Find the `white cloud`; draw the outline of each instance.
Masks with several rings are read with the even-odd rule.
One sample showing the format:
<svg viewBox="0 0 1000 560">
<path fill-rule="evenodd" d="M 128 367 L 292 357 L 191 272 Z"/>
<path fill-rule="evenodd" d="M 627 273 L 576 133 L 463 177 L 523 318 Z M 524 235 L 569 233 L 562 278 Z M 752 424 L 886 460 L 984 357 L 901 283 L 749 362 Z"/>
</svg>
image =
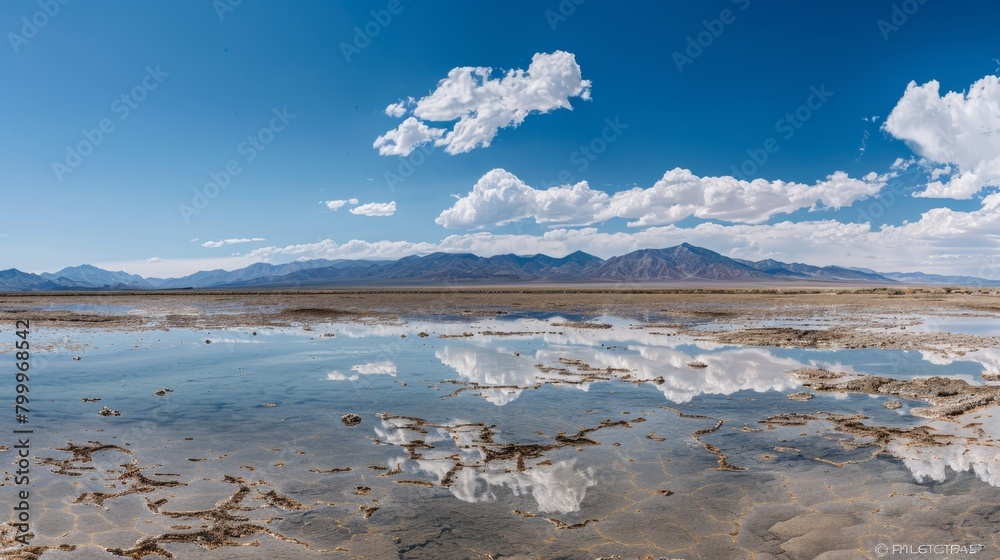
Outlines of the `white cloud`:
<svg viewBox="0 0 1000 560">
<path fill-rule="evenodd" d="M 356 205 L 358 204 L 358 198 L 352 198 L 345 200 L 333 200 L 321 202 L 321 203 L 326 205 L 329 210 L 335 211 L 347 204 Z"/>
<path fill-rule="evenodd" d="M 382 360 L 384 361 L 373 362 L 351 366 L 352 371 L 365 375 L 386 375 L 395 376 L 397 372 L 396 364 L 390 360 Z"/>
<path fill-rule="evenodd" d="M 152 257 L 145 260 L 146 263 L 151 263 L 149 264 L 161 262 L 164 260 L 158 257 Z"/>
<path fill-rule="evenodd" d="M 913 151 L 930 161 L 941 164 L 954 164 L 958 172 L 944 182 L 935 177 L 918 196 L 963 199 L 970 198 L 986 186 L 1000 186 L 1000 78 L 991 75 L 976 81 L 967 93 L 949 92 L 942 96 L 939 92 L 940 84 L 935 80 L 919 86 L 915 82 L 911 82 L 883 125 L 884 129 L 895 137 L 904 140 Z"/>
<path fill-rule="evenodd" d="M 405 115 L 409 107 L 414 106 L 415 100 L 413 97 L 409 97 L 405 100 L 402 100 L 386 107 L 385 112 L 386 115 L 391 117 L 400 118 Z"/>
<path fill-rule="evenodd" d="M 527 218 L 534 218 L 537 223 L 573 222 L 580 223 L 592 223 L 597 212 L 607 203 L 609 197 L 605 192 L 591 190 L 585 181 L 571 186 L 555 187 L 544 190 L 537 190 L 527 185 L 512 173 L 502 169 L 494 169 L 485 174 L 467 195 L 458 199 L 453 206 L 442 212 L 435 222 L 448 228 L 472 228 L 503 224 Z"/>
<path fill-rule="evenodd" d="M 407 156 L 416 148 L 433 140 L 438 140 L 442 138 L 446 131 L 439 128 L 432 128 L 413 117 L 409 117 L 395 129 L 388 131 L 385 135 L 379 136 L 373 144 L 373 148 L 378 148 L 380 155 L 387 156 L 394 155 Z"/>
<path fill-rule="evenodd" d="M 529 218 L 540 224 L 590 224 L 614 218 L 630 219 L 629 226 L 637 227 L 670 224 L 691 216 L 741 223 L 760 223 L 778 214 L 793 212 L 800 209 L 840 208 L 877 193 L 889 177 L 870 174 L 863 179 L 854 179 L 839 171 L 812 185 L 760 179 L 749 182 L 730 177 L 697 177 L 687 169 L 676 168 L 668 172 L 650 188 L 635 188 L 610 195 L 602 191 L 591 189 L 586 182 L 540 190 L 530 187 L 514 175 L 502 169 L 494 169 L 483 176 L 468 194 L 458 199 L 453 206 L 443 211 L 435 221 L 440 225 L 451 228 L 475 228 L 503 224 Z"/>
<path fill-rule="evenodd" d="M 821 207 L 840 208 L 877 193 L 884 185 L 887 177 L 871 173 L 862 180 L 850 178 L 845 172 L 838 171 L 813 185 L 775 180 L 756 179 L 749 182 L 728 176 L 718 177 L 697 177 L 687 169 L 676 168 L 665 173 L 663 177 L 648 189 L 635 188 L 614 194 L 607 208 L 596 218 L 601 221 L 615 217 L 632 219 L 628 226 L 640 227 L 673 223 L 690 216 L 740 223 L 760 223 L 778 214 L 789 213 L 804 208 L 814 211 Z"/>
<path fill-rule="evenodd" d="M 939 179 L 942 176 L 951 174 L 952 170 L 952 167 L 948 165 L 940 168 L 936 168 L 931 170 L 931 179 L 935 181 Z"/>
<path fill-rule="evenodd" d="M 238 244 L 252 242 L 264 241 L 267 239 L 256 237 L 254 238 L 233 238 L 216 241 L 210 241 L 202 243 L 201 247 L 212 248 L 221 247 L 225 245 Z"/>
<path fill-rule="evenodd" d="M 371 203 L 363 204 L 349 210 L 353 214 L 372 217 L 377 216 L 392 216 L 396 211 L 396 205 L 395 200 L 387 203 Z"/>
<path fill-rule="evenodd" d="M 535 53 L 527 70 L 511 69 L 502 78 L 494 78 L 492 67 L 460 67 L 452 69 L 431 94 L 416 101 L 413 114 L 396 129 L 378 137 L 373 146 L 383 155 L 408 155 L 419 145 L 431 141 L 451 155 L 468 152 L 478 147 L 488 147 L 501 128 L 520 126 L 528 115 L 535 112 L 546 113 L 555 109 L 572 109 L 569 99 L 575 97 L 590 100 L 590 81 L 582 79 L 581 69 L 572 53 L 556 51 L 552 53 Z M 458 120 L 451 130 L 428 127 L 420 121 L 447 122 Z M 405 107 L 398 103 L 385 108 L 388 115 L 400 117 L 405 113 Z"/>
<path fill-rule="evenodd" d="M 772 258 L 787 262 L 802 262 L 815 265 L 858 266 L 858 262 L 877 261 L 877 266 L 867 265 L 883 272 L 920 270 L 927 273 L 968 275 L 1000 279 L 1000 258 L 996 257 L 995 239 L 1000 237 L 1000 197 L 999 193 L 986 198 L 980 210 L 965 213 L 942 208 L 925 212 L 920 219 L 900 226 L 885 226 L 875 230 L 870 223 L 844 223 L 834 220 L 794 222 L 786 221 L 773 224 L 729 224 L 703 223 L 693 227 L 682 228 L 675 225 L 656 226 L 630 232 L 603 232 L 593 227 L 552 229 L 541 235 L 517 234 L 470 233 L 449 236 L 436 243 L 381 240 L 373 242 L 355 239 L 341 244 L 329 239 L 316 243 L 257 249 L 246 256 L 251 259 L 284 261 L 293 258 L 395 259 L 410 255 L 437 252 L 468 252 L 484 256 L 512 253 L 519 254 L 545 253 L 557 257 L 580 250 L 605 258 L 645 248 L 663 248 L 687 242 L 710 249 L 731 257 L 757 260 Z M 952 255 L 946 262 L 932 257 L 941 254 Z"/>
</svg>

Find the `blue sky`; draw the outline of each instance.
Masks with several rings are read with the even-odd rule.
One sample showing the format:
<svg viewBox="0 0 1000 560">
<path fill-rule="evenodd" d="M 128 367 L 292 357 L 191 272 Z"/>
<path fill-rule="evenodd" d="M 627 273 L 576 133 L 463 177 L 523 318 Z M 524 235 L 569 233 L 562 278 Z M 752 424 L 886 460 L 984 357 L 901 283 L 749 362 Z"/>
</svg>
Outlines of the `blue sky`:
<svg viewBox="0 0 1000 560">
<path fill-rule="evenodd" d="M 0 64 L 6 85 L 0 92 L 7 129 L 0 142 L 5 218 L 0 225 L 0 267 L 40 272 L 85 263 L 159 277 L 301 258 L 392 258 L 437 250 L 565 254 L 580 249 L 605 257 L 644 247 L 664 247 L 686 241 L 736 257 L 999 277 L 1000 195 L 993 196 L 1000 181 L 1000 41 L 995 39 L 1000 6 L 982 1 L 972 8 L 931 0 L 802 3 L 744 0 L 656 3 L 574 0 L 506 3 L 261 1 L 83 3 L 78 0 L 16 1 L 0 3 Z M 402 101 L 398 117 L 386 108 Z"/>
</svg>

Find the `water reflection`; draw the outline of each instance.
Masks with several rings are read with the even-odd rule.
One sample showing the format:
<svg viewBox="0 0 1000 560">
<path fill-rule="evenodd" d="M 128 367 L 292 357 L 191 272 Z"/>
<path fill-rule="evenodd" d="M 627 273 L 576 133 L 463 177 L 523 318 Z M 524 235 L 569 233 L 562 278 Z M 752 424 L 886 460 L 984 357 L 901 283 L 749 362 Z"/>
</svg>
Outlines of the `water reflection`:
<svg viewBox="0 0 1000 560">
<path fill-rule="evenodd" d="M 435 485 L 446 487 L 453 496 L 467 503 L 498 501 L 498 492 L 504 489 L 516 497 L 530 495 L 540 512 L 565 514 L 579 511 L 588 489 L 597 484 L 593 468 L 576 468 L 576 459 L 552 461 L 544 459 L 540 451 L 533 449 L 525 453 L 511 453 L 512 457 L 498 457 L 498 452 L 510 449 L 510 445 L 492 442 L 492 434 L 484 439 L 483 425 L 457 421 L 444 426 L 427 426 L 410 418 L 386 418 L 375 429 L 380 443 L 406 449 L 407 453 L 390 456 L 386 464 L 390 472 L 401 472 L 401 476 L 411 475 L 431 476 L 435 481 Z"/>
<path fill-rule="evenodd" d="M 500 407 L 516 399 L 520 395 L 522 388 L 533 386 L 537 380 L 536 371 L 530 358 L 515 355 L 511 352 L 506 352 L 502 350 L 455 346 L 448 346 L 435 352 L 435 356 L 445 365 L 453 369 L 464 379 L 484 386 L 502 386 L 495 388 L 483 388 L 480 392 L 485 399 Z"/>
<path fill-rule="evenodd" d="M 666 347 L 630 346 L 623 352 L 604 351 L 591 348 L 549 347 L 538 350 L 531 356 L 517 355 L 508 350 L 459 346 L 448 346 L 435 352 L 435 356 L 445 365 L 454 370 L 465 380 L 477 384 L 482 396 L 492 403 L 502 406 L 516 399 L 523 389 L 542 383 L 572 382 L 580 389 L 587 390 L 594 371 L 612 372 L 617 379 L 651 383 L 669 400 L 676 403 L 684 403 L 699 395 L 706 394 L 728 395 L 743 390 L 765 391 L 774 390 L 781 391 L 796 388 L 800 383 L 787 371 L 806 366 L 803 362 L 789 358 L 778 358 L 764 348 L 741 348 L 692 353 Z M 566 368 L 567 364 L 578 361 L 589 367 Z M 690 363 L 706 364 L 703 368 L 691 368 Z M 550 369 L 560 370 L 558 374 L 546 373 Z"/>
</svg>

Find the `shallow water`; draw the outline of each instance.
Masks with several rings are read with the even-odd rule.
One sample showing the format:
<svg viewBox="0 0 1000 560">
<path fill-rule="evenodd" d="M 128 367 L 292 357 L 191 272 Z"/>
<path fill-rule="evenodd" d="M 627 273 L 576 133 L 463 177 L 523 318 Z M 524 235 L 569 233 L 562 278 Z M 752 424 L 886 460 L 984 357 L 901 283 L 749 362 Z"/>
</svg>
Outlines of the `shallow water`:
<svg viewBox="0 0 1000 560">
<path fill-rule="evenodd" d="M 908 378 L 931 375 L 954 376 L 976 383 L 998 363 L 996 349 L 949 357 L 915 351 L 783 349 L 721 345 L 672 334 L 671 330 L 611 316 L 591 319 L 607 329 L 560 325 L 563 317 L 525 318 L 432 322 L 414 319 L 393 324 L 344 323 L 286 329 L 122 332 L 37 330 L 33 335 L 40 349 L 32 369 L 32 487 L 35 545 L 77 544 L 75 552 L 47 552 L 44 558 L 92 558 L 117 548 L 120 555 L 144 539 L 180 558 L 337 558 L 349 552 L 368 557 L 440 558 L 495 557 L 592 558 L 611 555 L 692 558 L 811 558 L 824 551 L 847 550 L 871 558 L 878 542 L 981 542 L 995 548 L 990 505 L 999 499 L 1000 469 L 993 447 L 962 441 L 932 449 L 897 444 L 891 453 L 877 453 L 867 440 L 839 432 L 823 419 L 796 425 L 767 425 L 760 420 L 781 413 L 864 415 L 867 425 L 907 428 L 930 423 L 908 413 L 922 402 L 904 400 L 898 410 L 884 408 L 888 397 L 820 392 L 805 402 L 786 398 L 803 389 L 789 370 L 806 367 Z M 80 451 L 60 475 L 50 459 L 73 459 L 66 442 L 79 446 L 114 445 L 120 448 Z M 979 421 L 992 440 L 1000 429 L 987 408 Z M 360 424 L 348 427 L 340 419 L 349 412 L 361 416 Z M 6 504 L 15 487 L 8 479 L 0 487 Z M 215 531 L 209 540 L 183 537 L 201 530 Z M 122 416 L 99 417 L 103 405 Z"/>
</svg>

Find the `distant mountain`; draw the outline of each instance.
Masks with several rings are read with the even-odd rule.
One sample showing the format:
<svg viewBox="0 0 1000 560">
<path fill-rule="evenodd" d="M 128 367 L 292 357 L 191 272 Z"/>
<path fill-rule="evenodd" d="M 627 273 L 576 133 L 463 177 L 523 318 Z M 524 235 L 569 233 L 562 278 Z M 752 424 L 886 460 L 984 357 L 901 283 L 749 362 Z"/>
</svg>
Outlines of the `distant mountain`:
<svg viewBox="0 0 1000 560">
<path fill-rule="evenodd" d="M 856 268 L 848 268 L 832 266 L 820 267 L 798 263 L 784 263 L 770 259 L 755 262 L 739 259 L 734 259 L 739 262 L 755 269 L 777 277 L 798 278 L 820 280 L 878 282 L 895 282 L 890 278 L 875 272 Z"/>
<path fill-rule="evenodd" d="M 275 287 L 293 287 L 340 284 L 375 284 L 388 285 L 397 284 L 500 283 L 523 282 L 562 282 L 587 281 L 591 272 L 600 266 L 603 261 L 597 257 L 578 251 L 560 259 L 545 255 L 521 256 L 511 254 L 488 257 L 482 257 L 469 253 L 434 253 L 424 256 L 410 256 L 386 263 L 358 262 L 345 266 L 311 268 L 280 276 L 259 279 L 231 286 L 236 287 L 270 286 Z"/>
<path fill-rule="evenodd" d="M 0 288 L 6 291 L 19 291 L 36 289 L 40 285 L 44 283 L 45 279 L 38 275 L 29 273 L 25 273 L 16 269 L 0 270 Z"/>
<path fill-rule="evenodd" d="M 678 280 L 703 280 L 746 281 L 772 279 L 771 275 L 710 250 L 684 243 L 675 247 L 664 249 L 644 249 L 608 259 L 595 271 L 594 276 L 600 279 L 622 281 Z"/>
<path fill-rule="evenodd" d="M 127 273 L 122 271 L 112 272 L 90 265 L 83 265 L 72 267 L 67 267 L 55 273 L 43 273 L 38 275 L 44 279 L 80 287 L 87 287 L 98 288 L 119 285 L 135 289 L 148 289 L 153 288 L 154 284 L 148 282 L 141 276 Z"/>
<path fill-rule="evenodd" d="M 1000 287 L 1000 280 L 990 280 L 981 278 L 966 276 L 952 276 L 929 274 L 918 272 L 900 273 L 902 272 L 891 272 L 882 274 L 898 282 L 912 284 L 930 284 L 960 286 Z"/>
<path fill-rule="evenodd" d="M 296 261 L 280 265 L 274 265 L 266 263 L 257 263 L 241 269 L 230 271 L 219 269 L 208 271 L 201 271 L 184 277 L 164 279 L 154 278 L 147 279 L 151 284 L 160 289 L 201 288 L 218 287 L 250 282 L 258 279 L 276 277 L 307 269 L 324 267 L 337 268 L 361 264 L 383 262 L 379 261 L 350 260 L 342 259 L 332 260 L 324 259 L 312 259 L 314 260 Z"/>
<path fill-rule="evenodd" d="M 484 257 L 469 253 L 434 253 L 422 256 L 409 256 L 394 261 L 312 259 L 277 265 L 258 263 L 233 271 L 217 270 L 202 271 L 179 278 L 147 278 L 119 271 L 113 272 L 89 265 L 69 267 L 54 273 L 32 274 L 13 269 L 0 271 L 0 291 L 199 289 L 254 289 L 353 286 L 486 285 L 496 284 L 597 283 L 731 282 L 741 283 L 776 282 L 831 282 L 893 284 L 898 283 L 1000 287 L 1000 282 L 965 276 L 944 276 L 920 273 L 879 273 L 869 269 L 787 263 L 771 259 L 753 261 L 731 258 L 707 249 L 684 243 L 665 249 L 642 249 L 604 260 L 581 251 L 558 258 L 542 254 L 527 256 L 509 254 Z"/>
</svg>

